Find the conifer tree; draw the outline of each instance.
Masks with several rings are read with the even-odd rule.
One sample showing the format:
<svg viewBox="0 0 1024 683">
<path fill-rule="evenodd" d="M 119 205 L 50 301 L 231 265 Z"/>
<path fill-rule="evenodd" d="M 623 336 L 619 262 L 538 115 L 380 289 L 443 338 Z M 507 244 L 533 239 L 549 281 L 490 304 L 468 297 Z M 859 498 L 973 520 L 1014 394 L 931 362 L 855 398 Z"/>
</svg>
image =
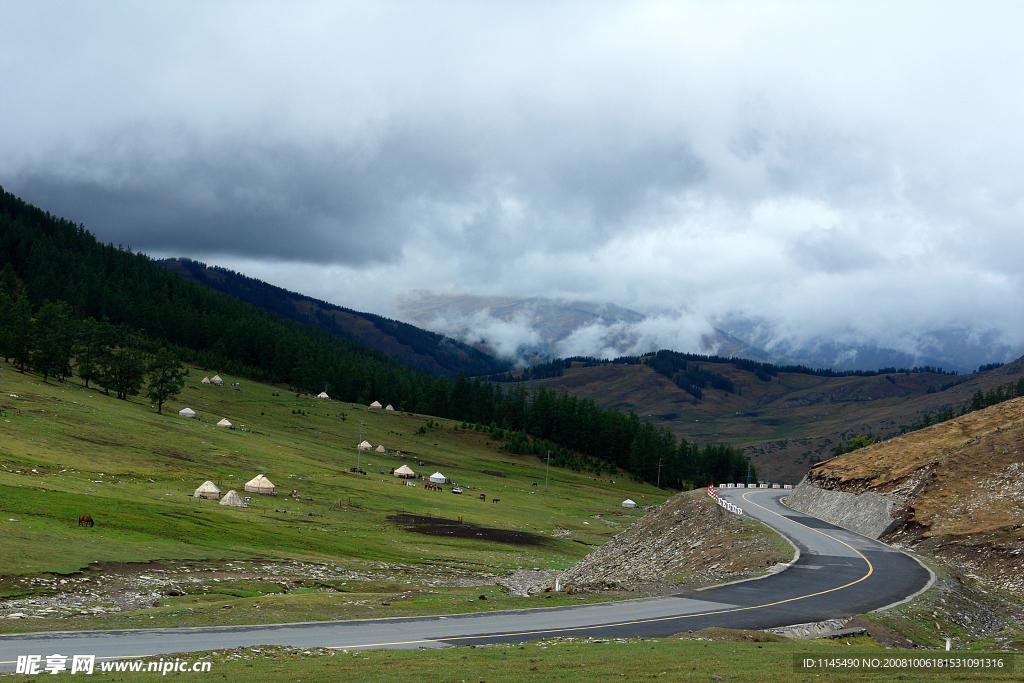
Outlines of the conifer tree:
<svg viewBox="0 0 1024 683">
<path fill-rule="evenodd" d="M 158 405 L 158 414 L 162 414 L 162 406 L 165 401 L 179 393 L 183 387 L 184 383 L 183 375 L 185 370 L 180 361 L 165 348 L 161 348 L 148 366 L 148 387 L 147 396 Z"/>
</svg>

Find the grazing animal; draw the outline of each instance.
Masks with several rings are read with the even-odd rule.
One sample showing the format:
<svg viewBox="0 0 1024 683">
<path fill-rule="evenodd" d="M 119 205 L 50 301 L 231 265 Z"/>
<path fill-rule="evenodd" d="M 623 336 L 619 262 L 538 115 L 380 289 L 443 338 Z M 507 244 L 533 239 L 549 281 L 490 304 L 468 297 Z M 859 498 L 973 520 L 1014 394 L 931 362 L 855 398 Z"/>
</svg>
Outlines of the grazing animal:
<svg viewBox="0 0 1024 683">
<path fill-rule="evenodd" d="M 93 527 L 94 523 L 93 519 L 88 515 L 83 515 L 79 517 L 78 524 L 80 526 L 86 526 Z"/>
<path fill-rule="evenodd" d="M 494 498 L 492 499 L 492 503 L 498 503 L 500 499 Z"/>
<path fill-rule="evenodd" d="M 537 486 L 537 483 L 535 482 L 531 485 L 535 487 Z"/>
<path fill-rule="evenodd" d="M 485 494 L 480 494 L 480 500 L 485 501 L 486 499 L 486 498 Z"/>
</svg>

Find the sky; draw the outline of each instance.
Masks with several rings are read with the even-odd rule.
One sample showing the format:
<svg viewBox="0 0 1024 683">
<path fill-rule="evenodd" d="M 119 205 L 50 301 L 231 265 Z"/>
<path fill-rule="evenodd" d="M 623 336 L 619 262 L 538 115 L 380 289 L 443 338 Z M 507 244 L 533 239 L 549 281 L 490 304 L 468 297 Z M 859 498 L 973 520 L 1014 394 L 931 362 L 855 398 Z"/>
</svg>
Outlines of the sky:
<svg viewBox="0 0 1024 683">
<path fill-rule="evenodd" d="M 1004 355 L 1024 348 L 1024 118 L 1024 5 L 1016 2 L 339 2 L 93 3 L 0 1 L 0 186 L 51 212 L 83 224 L 100 239 L 158 257 L 187 256 L 352 308 L 401 317 L 399 303 L 425 292 L 606 302 L 647 314 L 650 344 L 685 345 L 716 326 L 738 321 L 767 347 L 828 341 L 889 346 L 911 352 L 944 330 L 1000 347 Z"/>
</svg>

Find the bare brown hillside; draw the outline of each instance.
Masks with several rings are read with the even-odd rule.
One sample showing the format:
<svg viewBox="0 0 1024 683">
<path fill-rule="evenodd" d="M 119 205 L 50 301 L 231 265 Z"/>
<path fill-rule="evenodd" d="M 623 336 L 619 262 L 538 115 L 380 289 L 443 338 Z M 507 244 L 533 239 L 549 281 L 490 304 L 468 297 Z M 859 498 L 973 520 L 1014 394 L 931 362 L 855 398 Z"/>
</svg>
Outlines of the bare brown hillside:
<svg viewBox="0 0 1024 683">
<path fill-rule="evenodd" d="M 829 460 L 811 469 L 806 481 L 822 489 L 858 494 L 869 492 L 885 495 L 898 502 L 892 515 L 902 523 L 882 540 L 910 546 L 943 559 L 1017 595 L 1024 595 L 1024 412 L 1024 399 L 1016 399 Z"/>
<path fill-rule="evenodd" d="M 925 413 L 935 414 L 950 405 L 956 408 L 969 403 L 974 392 L 1017 381 L 1024 373 L 1024 358 L 993 370 L 957 377 L 927 373 L 897 373 L 877 376 L 828 378 L 796 373 L 780 373 L 768 383 L 728 363 L 701 363 L 702 367 L 730 378 L 739 391 L 733 394 L 707 389 L 702 400 L 696 403 L 691 395 L 645 365 L 604 365 L 590 368 L 577 363 L 561 377 L 527 382 L 528 389 L 543 385 L 593 400 L 603 407 L 617 407 L 657 421 L 678 436 L 697 442 L 726 443 L 743 447 L 764 480 L 798 482 L 814 463 L 831 457 L 834 447 L 859 434 L 887 436 L 899 433 L 901 426 L 919 422 Z"/>
</svg>

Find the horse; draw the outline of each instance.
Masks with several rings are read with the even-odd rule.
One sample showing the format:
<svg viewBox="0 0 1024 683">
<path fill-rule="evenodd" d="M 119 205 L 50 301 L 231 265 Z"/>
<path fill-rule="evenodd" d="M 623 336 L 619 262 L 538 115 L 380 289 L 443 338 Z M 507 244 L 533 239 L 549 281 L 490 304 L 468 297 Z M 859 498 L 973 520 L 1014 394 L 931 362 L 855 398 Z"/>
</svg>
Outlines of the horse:
<svg viewBox="0 0 1024 683">
<path fill-rule="evenodd" d="M 80 526 L 86 526 L 93 527 L 94 523 L 93 519 L 88 515 L 83 515 L 79 517 L 78 524 Z"/>
<path fill-rule="evenodd" d="M 500 499 L 494 498 L 492 499 L 492 503 L 498 503 Z"/>
</svg>

